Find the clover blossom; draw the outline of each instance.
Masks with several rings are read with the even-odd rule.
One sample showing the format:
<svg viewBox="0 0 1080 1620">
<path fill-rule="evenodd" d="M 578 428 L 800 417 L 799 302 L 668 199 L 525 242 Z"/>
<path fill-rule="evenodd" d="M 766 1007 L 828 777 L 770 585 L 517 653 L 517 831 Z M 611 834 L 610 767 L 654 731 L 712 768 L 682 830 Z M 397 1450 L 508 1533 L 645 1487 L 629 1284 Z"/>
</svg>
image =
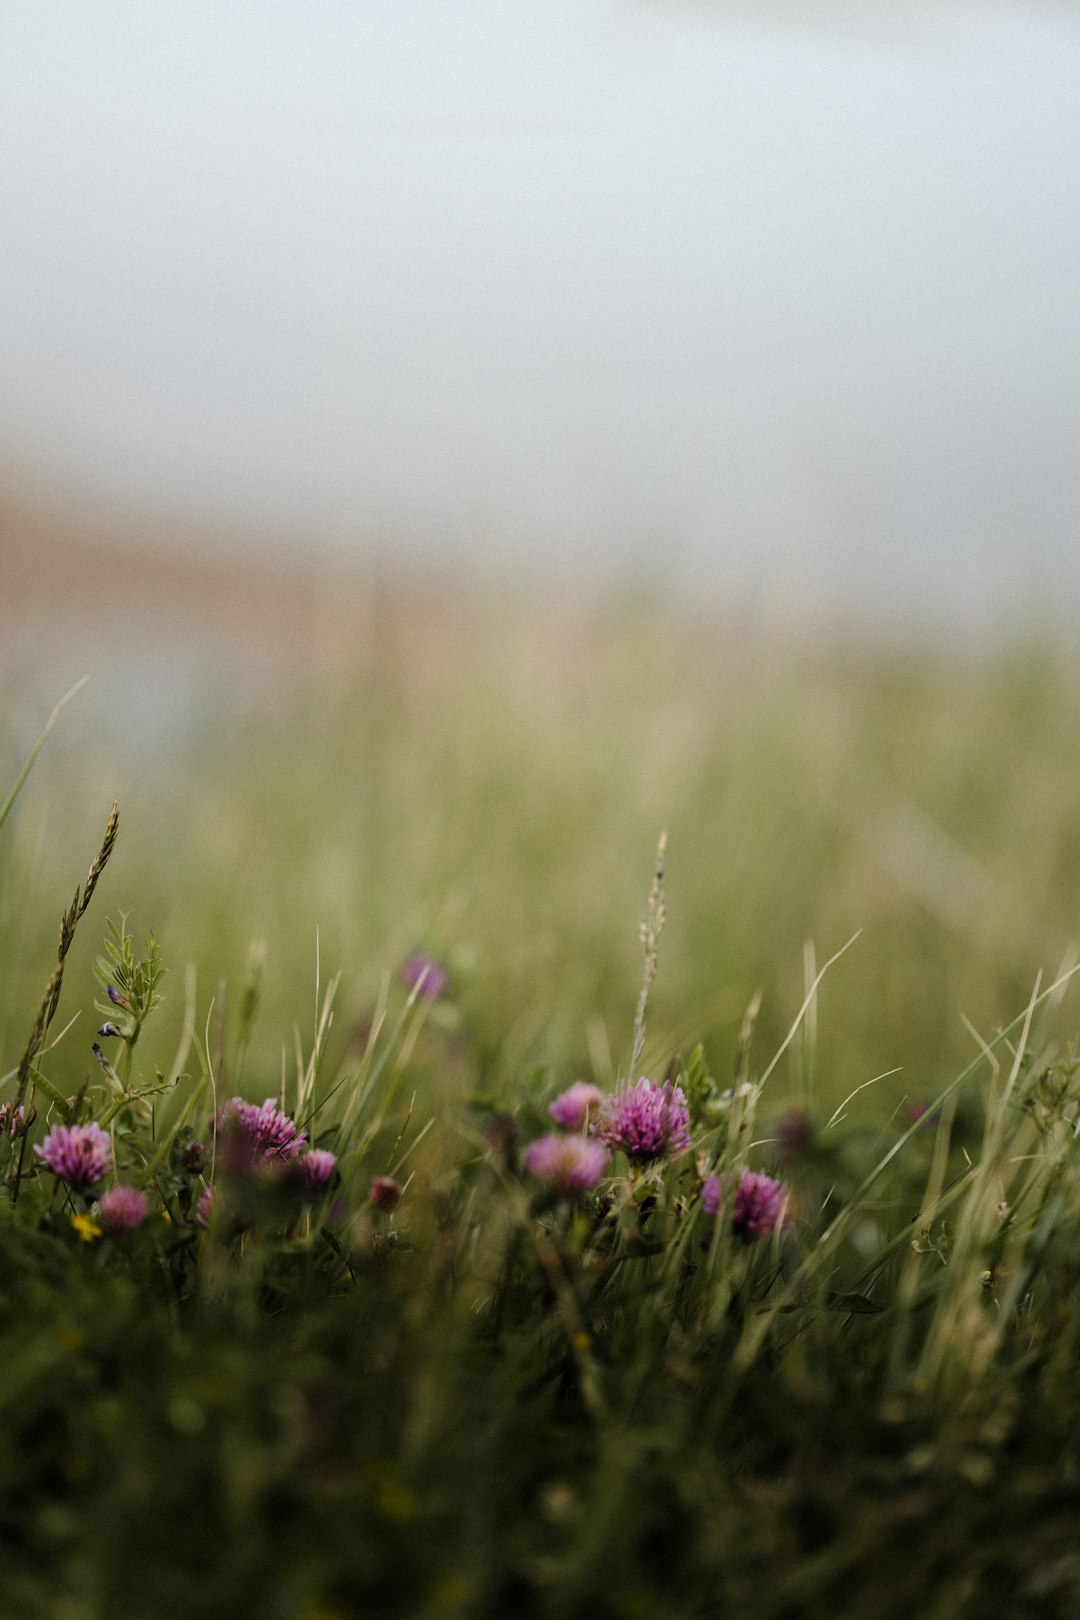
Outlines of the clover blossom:
<svg viewBox="0 0 1080 1620">
<path fill-rule="evenodd" d="M 54 1126 L 41 1146 L 35 1146 L 34 1151 L 57 1177 L 75 1190 L 84 1190 L 101 1181 L 112 1166 L 112 1145 L 109 1137 L 95 1121 L 85 1125 Z"/>
<path fill-rule="evenodd" d="M 603 1144 L 593 1139 L 576 1135 L 564 1136 L 552 1134 L 531 1142 L 524 1155 L 524 1164 L 532 1173 L 552 1186 L 555 1191 L 565 1195 L 591 1190 L 603 1178 L 609 1154 Z"/>
<path fill-rule="evenodd" d="M 732 1231 L 749 1243 L 790 1223 L 790 1190 L 786 1184 L 765 1174 L 743 1169 L 736 1191 L 731 1211 Z M 712 1174 L 702 1185 L 701 1200 L 705 1213 L 714 1218 L 719 1214 L 729 1176 Z"/>
<path fill-rule="evenodd" d="M 290 1170 L 302 1195 L 308 1198 L 314 1198 L 327 1187 L 334 1172 L 337 1162 L 336 1157 L 332 1152 L 322 1149 L 314 1149 L 292 1160 Z"/>
<path fill-rule="evenodd" d="M 385 1212 L 392 1212 L 397 1206 L 401 1198 L 402 1188 L 398 1181 L 390 1176 L 380 1175 L 373 1178 L 369 1192 L 370 1201 L 377 1208 Z"/>
<path fill-rule="evenodd" d="M 402 964 L 400 970 L 401 977 L 411 990 L 415 988 L 422 999 L 432 1000 L 438 998 L 445 992 L 448 982 L 447 972 L 436 959 L 425 953 L 415 953 L 407 958 Z"/>
<path fill-rule="evenodd" d="M 269 1161 L 292 1159 L 301 1152 L 308 1140 L 307 1132 L 299 1130 L 294 1120 L 277 1108 L 273 1097 L 267 1098 L 261 1106 L 253 1104 L 235 1096 L 227 1103 L 218 1116 L 218 1125 L 239 1162 L 228 1167 L 239 1169 L 251 1168 Z"/>
<path fill-rule="evenodd" d="M 104 1193 L 98 1203 L 97 1218 L 104 1230 L 113 1235 L 133 1230 L 143 1222 L 147 1215 L 149 1202 L 146 1192 L 127 1185 L 119 1185 Z"/>
<path fill-rule="evenodd" d="M 668 1081 L 660 1084 L 642 1076 L 635 1085 L 624 1084 L 614 1093 L 605 1098 L 599 1111 L 597 1134 L 611 1148 L 621 1150 L 632 1159 L 647 1160 L 681 1152 L 690 1145 L 689 1114 L 685 1095 L 681 1088 Z"/>
<path fill-rule="evenodd" d="M 604 1097 L 596 1085 L 580 1080 L 575 1082 L 549 1105 L 548 1113 L 557 1124 L 570 1131 L 580 1131 L 586 1129 L 594 1121 Z"/>
<path fill-rule="evenodd" d="M 798 1107 L 790 1107 L 780 1117 L 776 1125 L 776 1149 L 779 1162 L 785 1165 L 796 1163 L 813 1145 L 815 1130 L 814 1122 L 810 1115 Z"/>
</svg>

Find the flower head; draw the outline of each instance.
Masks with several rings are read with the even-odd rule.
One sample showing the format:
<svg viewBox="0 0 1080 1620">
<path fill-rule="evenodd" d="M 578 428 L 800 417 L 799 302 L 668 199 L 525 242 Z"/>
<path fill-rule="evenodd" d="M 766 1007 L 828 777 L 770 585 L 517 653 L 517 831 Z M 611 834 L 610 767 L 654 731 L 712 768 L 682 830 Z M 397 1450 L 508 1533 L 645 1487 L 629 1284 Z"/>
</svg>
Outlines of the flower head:
<svg viewBox="0 0 1080 1620">
<path fill-rule="evenodd" d="M 777 1156 L 781 1163 L 787 1165 L 795 1163 L 812 1147 L 815 1132 L 814 1121 L 805 1111 L 797 1107 L 790 1107 L 782 1114 L 775 1127 Z"/>
<path fill-rule="evenodd" d="M 575 1135 L 563 1136 L 552 1134 L 536 1140 L 525 1150 L 524 1161 L 526 1168 L 561 1194 L 568 1195 L 593 1189 L 603 1177 L 609 1156 L 603 1144 L 593 1139 Z"/>
<path fill-rule="evenodd" d="M 234 1096 L 219 1113 L 218 1124 L 226 1139 L 226 1157 L 229 1167 L 241 1170 L 272 1161 L 291 1159 L 301 1152 L 308 1139 L 307 1133 L 299 1130 L 292 1118 L 277 1108 L 273 1097 L 268 1098 L 259 1106 Z"/>
<path fill-rule="evenodd" d="M 148 1196 L 144 1191 L 125 1185 L 119 1185 L 104 1193 L 98 1203 L 97 1216 L 102 1228 L 111 1234 L 117 1234 L 133 1230 L 142 1223 L 148 1213 Z"/>
<path fill-rule="evenodd" d="M 931 1102 L 925 1098 L 917 1098 L 910 1101 L 905 1108 L 905 1116 L 909 1126 L 916 1126 L 921 1130 L 925 1130 L 933 1125 L 934 1118 L 931 1112 Z"/>
<path fill-rule="evenodd" d="M 206 1227 L 210 1224 L 215 1198 L 215 1187 L 213 1183 L 209 1183 L 200 1197 L 196 1210 L 196 1223 L 201 1227 Z"/>
<path fill-rule="evenodd" d="M 76 1190 L 85 1190 L 102 1180 L 112 1166 L 112 1145 L 109 1137 L 95 1121 L 86 1125 L 54 1126 L 41 1146 L 35 1146 L 34 1151 L 57 1177 Z"/>
<path fill-rule="evenodd" d="M 405 960 L 400 969 L 401 977 L 410 989 L 416 988 L 421 998 L 430 1000 L 437 999 L 446 991 L 449 976 L 443 966 L 433 957 L 425 953 L 414 953 Z"/>
<path fill-rule="evenodd" d="M 71 1217 L 71 1225 L 81 1242 L 91 1243 L 102 1236 L 102 1227 L 89 1215 L 84 1212 L 79 1212 Z"/>
<path fill-rule="evenodd" d="M 744 1169 L 739 1180 L 732 1207 L 732 1230 L 748 1243 L 790 1223 L 790 1190 L 786 1184 L 765 1174 Z M 710 1175 L 702 1186 L 702 1205 L 708 1215 L 714 1218 L 719 1214 L 729 1177 Z"/>
<path fill-rule="evenodd" d="M 386 1212 L 391 1212 L 396 1208 L 400 1200 L 402 1189 L 397 1180 L 389 1176 L 376 1176 L 372 1181 L 369 1194 L 370 1200 L 375 1207 Z"/>
<path fill-rule="evenodd" d="M 552 1119 L 566 1130 L 579 1131 L 586 1129 L 594 1120 L 603 1100 L 602 1092 L 595 1085 L 580 1080 L 575 1082 L 549 1105 L 548 1112 Z"/>
<path fill-rule="evenodd" d="M 190 1174 L 200 1174 L 205 1162 L 205 1145 L 197 1139 L 186 1142 L 180 1153 L 180 1162 L 183 1169 Z"/>
<path fill-rule="evenodd" d="M 313 1149 L 292 1160 L 291 1171 L 303 1196 L 313 1198 L 325 1190 L 333 1176 L 337 1161 L 334 1153 L 323 1149 Z"/>
<path fill-rule="evenodd" d="M 648 1160 L 683 1151 L 690 1143 L 688 1106 L 682 1089 L 671 1082 L 660 1084 L 643 1077 L 634 1085 L 623 1084 L 615 1093 L 605 1098 L 599 1111 L 597 1135 L 613 1149 L 620 1149 L 632 1159 Z"/>
<path fill-rule="evenodd" d="M 14 1105 L 9 1101 L 0 1105 L 0 1135 L 6 1135 L 12 1138 L 24 1133 L 26 1128 L 26 1116 L 24 1107 L 20 1105 Z"/>
</svg>

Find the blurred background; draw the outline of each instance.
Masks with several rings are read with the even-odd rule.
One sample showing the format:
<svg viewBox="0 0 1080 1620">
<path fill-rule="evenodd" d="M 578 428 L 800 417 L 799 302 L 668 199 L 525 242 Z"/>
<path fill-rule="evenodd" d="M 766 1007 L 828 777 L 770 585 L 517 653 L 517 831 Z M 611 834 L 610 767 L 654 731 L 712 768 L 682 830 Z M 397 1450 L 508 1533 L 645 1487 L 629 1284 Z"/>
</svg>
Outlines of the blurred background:
<svg viewBox="0 0 1080 1620">
<path fill-rule="evenodd" d="M 763 1041 L 781 1039 L 813 965 L 863 928 L 819 1023 L 820 1054 L 799 1048 L 785 1083 L 837 1092 L 902 1062 L 901 1095 L 926 1089 L 973 1046 L 960 1011 L 986 1026 L 1017 1011 L 1036 973 L 1071 960 L 1080 859 L 1074 610 L 1080 602 L 1080 208 L 1080 14 L 1055 4 L 757 5 L 626 0 L 529 3 L 38 4 L 10 2 L 0 18 L 0 757 L 9 783 L 59 694 L 88 672 L 4 835 L 2 919 L 12 963 L 0 999 L 15 1028 L 30 1022 L 59 914 L 118 793 L 125 824 L 105 904 L 156 930 L 175 970 L 197 958 L 208 996 L 264 938 L 275 1009 L 265 1060 L 311 1004 L 317 927 L 325 960 L 346 970 L 344 1022 L 363 1023 L 381 977 L 417 945 L 445 956 L 478 1078 L 501 1086 L 535 1063 L 606 1076 L 625 1056 L 638 972 L 636 931 L 659 827 L 671 829 L 670 922 L 657 998 L 666 1049 L 698 1032 L 726 1062 L 746 1000 L 764 983 Z"/>
</svg>

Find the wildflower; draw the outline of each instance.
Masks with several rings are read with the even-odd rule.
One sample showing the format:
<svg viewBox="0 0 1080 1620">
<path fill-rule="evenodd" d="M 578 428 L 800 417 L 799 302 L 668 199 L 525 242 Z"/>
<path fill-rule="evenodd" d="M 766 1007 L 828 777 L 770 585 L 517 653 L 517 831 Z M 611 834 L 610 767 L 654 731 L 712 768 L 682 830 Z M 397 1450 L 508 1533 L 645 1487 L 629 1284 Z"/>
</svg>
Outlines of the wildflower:
<svg viewBox="0 0 1080 1620">
<path fill-rule="evenodd" d="M 549 1105 L 548 1113 L 555 1122 L 566 1130 L 580 1131 L 590 1127 L 604 1099 L 598 1087 L 581 1080 L 575 1082 Z"/>
<path fill-rule="evenodd" d="M 0 1107 L 0 1136 L 6 1135 L 13 1138 L 24 1133 L 26 1128 L 26 1116 L 24 1107 L 20 1105 L 13 1106 L 10 1102 L 5 1102 Z"/>
<path fill-rule="evenodd" d="M 107 1038 L 123 1038 L 124 1031 L 112 1021 L 106 1021 L 97 1031 L 97 1036 Z"/>
<path fill-rule="evenodd" d="M 112 1166 L 112 1146 L 109 1136 L 94 1122 L 86 1125 L 54 1126 L 42 1145 L 34 1147 L 34 1151 L 57 1177 L 76 1190 L 83 1190 L 101 1181 Z"/>
<path fill-rule="evenodd" d="M 790 1191 L 786 1184 L 765 1174 L 743 1169 L 732 1205 L 732 1230 L 748 1243 L 789 1223 Z M 701 1200 L 706 1213 L 714 1219 L 719 1213 L 729 1177 L 714 1175 L 708 1177 L 702 1187 Z"/>
<path fill-rule="evenodd" d="M 797 1107 L 791 1107 L 782 1114 L 776 1125 L 776 1143 L 778 1159 L 785 1164 L 796 1163 L 811 1146 L 814 1138 L 814 1122 L 806 1112 Z"/>
<path fill-rule="evenodd" d="M 905 1110 L 905 1116 L 909 1126 L 916 1126 L 921 1130 L 925 1130 L 934 1124 L 930 1101 L 924 1098 L 917 1098 L 909 1102 Z"/>
<path fill-rule="evenodd" d="M 523 1157 L 526 1168 L 561 1194 L 568 1195 L 593 1189 L 603 1177 L 609 1156 L 603 1144 L 593 1139 L 575 1135 L 563 1136 L 553 1134 L 539 1139 L 530 1144 Z"/>
<path fill-rule="evenodd" d="M 193 1140 L 186 1143 L 181 1151 L 180 1160 L 182 1168 L 190 1174 L 200 1174 L 205 1162 L 205 1148 L 203 1143 L 197 1140 Z"/>
<path fill-rule="evenodd" d="M 234 1096 L 219 1114 L 218 1123 L 226 1138 L 226 1157 L 229 1168 L 240 1170 L 249 1169 L 268 1161 L 290 1159 L 299 1154 L 309 1138 L 289 1116 L 277 1108 L 273 1097 L 269 1097 L 259 1106 Z"/>
<path fill-rule="evenodd" d="M 646 1160 L 680 1152 L 689 1146 L 689 1113 L 683 1090 L 669 1081 L 660 1084 L 643 1077 L 634 1085 L 623 1084 L 617 1092 L 605 1098 L 599 1111 L 597 1135 L 613 1149 L 620 1149 L 632 1159 Z"/>
<path fill-rule="evenodd" d="M 92 1217 L 85 1213 L 77 1213 L 71 1217 L 71 1224 L 81 1241 L 89 1243 L 102 1236 L 102 1228 Z"/>
<path fill-rule="evenodd" d="M 492 1154 L 504 1167 L 513 1169 L 518 1143 L 518 1131 L 516 1123 L 512 1116 L 499 1111 L 490 1117 L 484 1129 L 484 1137 Z"/>
<path fill-rule="evenodd" d="M 103 1194 L 98 1203 L 97 1214 L 102 1227 L 112 1235 L 132 1231 L 141 1224 L 148 1212 L 148 1196 L 144 1191 L 125 1185 L 118 1185 Z"/>
<path fill-rule="evenodd" d="M 313 1198 L 323 1191 L 328 1185 L 336 1167 L 336 1156 L 328 1150 L 314 1149 L 294 1159 L 291 1166 L 292 1172 L 303 1196 Z"/>
<path fill-rule="evenodd" d="M 203 1228 L 208 1227 L 212 1215 L 215 1198 L 215 1185 L 211 1182 L 206 1187 L 199 1200 L 196 1211 L 196 1223 Z"/>
<path fill-rule="evenodd" d="M 388 1212 L 393 1211 L 399 1203 L 402 1191 L 400 1184 L 391 1176 L 376 1176 L 372 1181 L 369 1194 L 370 1200 L 378 1209 Z"/>
<path fill-rule="evenodd" d="M 441 964 L 432 957 L 424 953 L 414 953 L 405 960 L 400 969 L 401 977 L 410 988 L 416 988 L 421 998 L 430 1000 L 437 999 L 445 992 L 448 982 L 448 976 Z"/>
</svg>

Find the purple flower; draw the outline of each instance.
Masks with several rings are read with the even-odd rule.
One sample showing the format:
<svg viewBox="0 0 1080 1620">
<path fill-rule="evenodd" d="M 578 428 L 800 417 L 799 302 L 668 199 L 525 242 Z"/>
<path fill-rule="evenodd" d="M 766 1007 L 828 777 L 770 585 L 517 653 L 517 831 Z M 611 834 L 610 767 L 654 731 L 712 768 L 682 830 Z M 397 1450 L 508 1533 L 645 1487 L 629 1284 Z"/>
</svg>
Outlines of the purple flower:
<svg viewBox="0 0 1080 1620">
<path fill-rule="evenodd" d="M 394 1178 L 387 1176 L 376 1176 L 372 1181 L 369 1194 L 370 1199 L 376 1208 L 388 1212 L 393 1211 L 399 1203 L 402 1191 L 400 1184 Z"/>
<path fill-rule="evenodd" d="M 203 1142 L 196 1140 L 191 1140 L 185 1144 L 180 1155 L 181 1167 L 190 1174 L 200 1174 L 205 1162 L 205 1148 Z"/>
<path fill-rule="evenodd" d="M 206 1187 L 199 1200 L 196 1211 L 196 1223 L 201 1227 L 207 1227 L 211 1219 L 216 1196 L 214 1183 L 210 1183 Z"/>
<path fill-rule="evenodd" d="M 786 1184 L 765 1174 L 743 1169 L 732 1205 L 732 1230 L 747 1242 L 766 1235 L 790 1223 L 790 1191 Z M 702 1186 L 701 1197 L 703 1209 L 713 1219 L 719 1214 L 729 1177 L 714 1175 L 708 1177 Z"/>
<path fill-rule="evenodd" d="M 582 1131 L 593 1122 L 603 1100 L 602 1092 L 595 1085 L 579 1080 L 558 1096 L 549 1106 L 548 1113 L 557 1124 L 570 1131 Z"/>
<path fill-rule="evenodd" d="M 21 1105 L 13 1106 L 11 1102 L 5 1102 L 0 1107 L 0 1136 L 6 1135 L 12 1138 L 24 1133 L 26 1126 L 25 1108 Z"/>
<path fill-rule="evenodd" d="M 909 1126 L 916 1126 L 921 1130 L 925 1130 L 933 1125 L 934 1119 L 931 1113 L 931 1104 L 929 1100 L 922 1098 L 910 1101 L 905 1110 L 905 1115 Z"/>
<path fill-rule="evenodd" d="M 242 1171 L 268 1161 L 291 1159 L 301 1152 L 308 1140 L 307 1133 L 299 1130 L 295 1122 L 276 1107 L 274 1097 L 269 1097 L 259 1106 L 234 1096 L 219 1113 L 218 1124 L 226 1139 L 226 1160 L 228 1168 Z"/>
<path fill-rule="evenodd" d="M 34 1151 L 57 1177 L 76 1190 L 84 1190 L 101 1181 L 112 1166 L 112 1146 L 109 1136 L 94 1122 L 86 1125 L 54 1126 L 42 1145 L 34 1147 Z"/>
<path fill-rule="evenodd" d="M 407 958 L 400 968 L 401 977 L 410 988 L 416 988 L 421 998 L 431 1000 L 438 998 L 445 992 L 448 982 L 448 975 L 440 963 L 432 957 L 424 953 L 415 953 Z"/>
<path fill-rule="evenodd" d="M 609 1156 L 603 1144 L 593 1139 L 581 1136 L 562 1136 L 552 1134 L 539 1139 L 530 1144 L 524 1155 L 525 1166 L 536 1176 L 550 1184 L 557 1192 L 568 1195 L 593 1189 L 603 1177 Z"/>
<path fill-rule="evenodd" d="M 797 1162 L 812 1145 L 814 1136 L 814 1122 L 806 1112 L 797 1107 L 791 1107 L 782 1114 L 776 1125 L 776 1146 L 778 1160 L 785 1165 Z"/>
<path fill-rule="evenodd" d="M 303 1196 L 313 1198 L 322 1192 L 328 1185 L 336 1167 L 336 1156 L 328 1150 L 314 1149 L 292 1160 L 291 1170 Z"/>
<path fill-rule="evenodd" d="M 632 1159 L 647 1160 L 684 1151 L 690 1144 L 688 1107 L 683 1090 L 670 1082 L 660 1084 L 643 1077 L 634 1085 L 621 1085 L 617 1092 L 605 1098 L 599 1112 L 597 1134 L 613 1149 L 620 1149 Z"/>
<path fill-rule="evenodd" d="M 118 1185 L 102 1195 L 98 1203 L 97 1218 L 106 1232 L 117 1234 L 133 1230 L 142 1223 L 148 1212 L 148 1196 L 144 1191 L 125 1185 Z"/>
</svg>

